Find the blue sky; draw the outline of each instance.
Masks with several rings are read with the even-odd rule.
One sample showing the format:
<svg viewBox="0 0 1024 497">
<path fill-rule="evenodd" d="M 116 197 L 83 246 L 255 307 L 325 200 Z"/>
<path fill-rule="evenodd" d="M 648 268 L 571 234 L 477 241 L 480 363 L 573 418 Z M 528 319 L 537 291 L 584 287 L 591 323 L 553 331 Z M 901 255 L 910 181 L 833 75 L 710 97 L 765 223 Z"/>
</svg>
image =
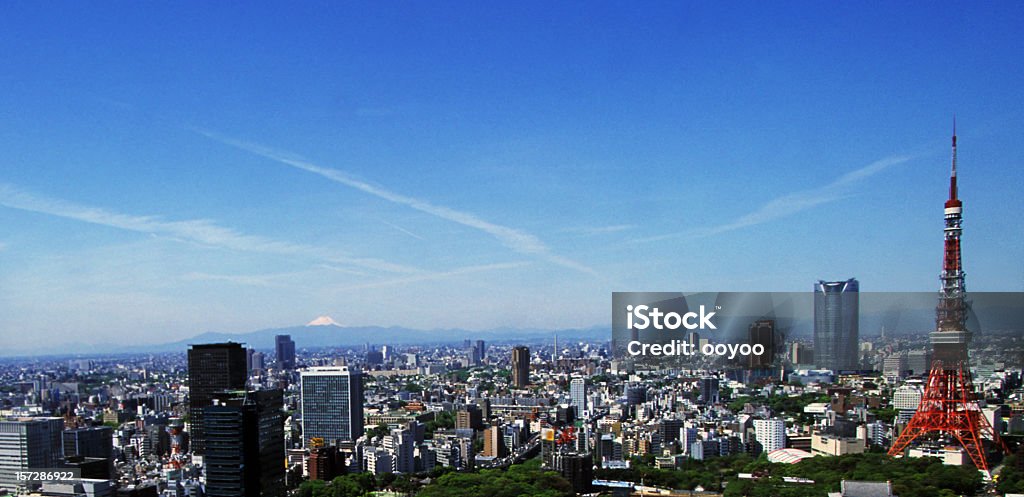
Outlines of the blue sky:
<svg viewBox="0 0 1024 497">
<path fill-rule="evenodd" d="M 342 2 L 94 3 L 16 3 L 0 5 L 0 334 L 14 348 L 40 342 L 149 343 L 184 338 L 209 330 L 234 332 L 301 324 L 325 314 L 346 325 L 400 325 L 418 328 L 575 327 L 609 323 L 611 291 L 802 291 L 818 279 L 859 278 L 862 291 L 917 291 L 937 289 L 952 115 L 958 119 L 968 289 L 1024 291 L 1022 227 L 1024 67 L 1019 63 L 1024 7 L 1016 3 L 932 5 L 762 3 L 393 3 L 373 8 Z"/>
</svg>

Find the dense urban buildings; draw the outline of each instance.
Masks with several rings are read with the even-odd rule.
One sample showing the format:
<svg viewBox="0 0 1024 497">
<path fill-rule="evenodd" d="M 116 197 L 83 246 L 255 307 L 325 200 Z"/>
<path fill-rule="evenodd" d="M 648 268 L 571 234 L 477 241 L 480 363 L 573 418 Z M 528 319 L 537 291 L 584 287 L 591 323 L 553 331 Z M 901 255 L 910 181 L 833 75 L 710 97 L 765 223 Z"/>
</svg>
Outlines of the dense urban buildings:
<svg viewBox="0 0 1024 497">
<path fill-rule="evenodd" d="M 605 330 L 564 332 L 559 336 L 487 336 L 487 341 L 464 336 L 430 343 L 361 343 L 345 346 L 302 347 L 296 358 L 293 341 L 315 336 L 300 329 L 270 330 L 245 348 L 239 343 L 200 344 L 168 353 L 0 360 L 0 492 L 33 492 L 32 497 L 268 497 L 366 494 L 432 495 L 447 482 L 471 482 L 485 474 L 494 482 L 512 475 L 527 483 L 547 482 L 562 495 L 577 493 L 688 495 L 828 495 L 842 489 L 883 488 L 849 478 L 892 478 L 901 495 L 995 494 L 1024 477 L 1012 458 L 984 473 L 985 458 L 1024 432 L 1024 351 L 1016 323 L 973 338 L 965 331 L 962 274 L 959 270 L 957 205 L 947 208 L 947 261 L 938 312 L 931 293 L 921 314 L 936 333 L 869 321 L 875 310 L 853 280 L 816 284 L 814 293 L 798 294 L 792 312 L 777 312 L 775 295 L 691 296 L 692 302 L 714 303 L 721 329 L 675 333 L 679 341 L 701 348 L 727 347 L 726 335 L 765 349 L 766 354 L 736 357 L 692 356 L 645 362 L 615 356 Z M 27 482 L 16 473 L 32 468 L 74 469 L 76 477 L 66 482 Z M 971 422 L 985 441 L 949 438 L 953 426 L 922 424 L 920 420 Z M 747 301 L 757 312 L 727 314 Z M 979 294 L 972 294 L 978 312 L 989 308 Z M 927 436 L 944 431 L 945 439 Z M 943 367 L 930 368 L 934 357 Z"/>
</svg>

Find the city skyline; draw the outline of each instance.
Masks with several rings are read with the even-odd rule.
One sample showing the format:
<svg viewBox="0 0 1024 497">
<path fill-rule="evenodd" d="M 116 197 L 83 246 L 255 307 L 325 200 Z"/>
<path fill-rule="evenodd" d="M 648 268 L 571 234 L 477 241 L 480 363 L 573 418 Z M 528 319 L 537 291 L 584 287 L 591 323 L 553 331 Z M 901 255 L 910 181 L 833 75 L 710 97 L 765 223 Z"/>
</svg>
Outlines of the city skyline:
<svg viewBox="0 0 1024 497">
<path fill-rule="evenodd" d="M 62 17 L 17 5 L 4 5 L 1 40 L 13 50 L 0 65 L 10 88 L 0 99 L 0 141 L 8 157 L 0 176 L 0 340 L 13 349 L 48 342 L 153 344 L 195 336 L 206 331 L 239 332 L 300 325 L 325 314 L 348 326 L 401 326 L 420 329 L 579 328 L 608 324 L 612 291 L 802 291 L 819 279 L 857 278 L 865 291 L 938 291 L 942 200 L 946 197 L 952 117 L 958 117 L 960 187 L 966 206 L 964 262 L 971 292 L 1024 290 L 1024 248 L 1020 215 L 1022 109 L 1018 95 L 1024 72 L 1006 59 L 1021 46 L 1015 31 L 1024 14 L 1017 4 L 995 13 L 941 6 L 924 13 L 903 5 L 865 11 L 852 6 L 748 6 L 751 22 L 733 17 L 729 7 L 661 4 L 639 11 L 603 5 L 586 15 L 566 5 L 475 6 L 360 12 L 340 6 L 298 6 L 284 15 L 263 4 L 251 10 L 193 4 L 175 12 L 123 5 L 116 21 L 109 9 L 68 6 Z"/>
</svg>

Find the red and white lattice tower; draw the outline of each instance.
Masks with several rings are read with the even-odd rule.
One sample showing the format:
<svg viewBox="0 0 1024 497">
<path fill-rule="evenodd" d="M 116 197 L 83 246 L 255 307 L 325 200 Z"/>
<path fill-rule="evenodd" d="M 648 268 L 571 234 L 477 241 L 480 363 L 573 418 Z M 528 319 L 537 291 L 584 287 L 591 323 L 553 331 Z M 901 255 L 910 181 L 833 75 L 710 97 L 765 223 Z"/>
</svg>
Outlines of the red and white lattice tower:
<svg viewBox="0 0 1024 497">
<path fill-rule="evenodd" d="M 968 346 L 971 336 L 966 329 L 967 309 L 964 275 L 961 264 L 962 202 L 958 199 L 956 139 L 955 122 L 952 140 L 952 170 L 950 179 L 949 198 L 945 204 L 945 231 L 943 267 L 935 331 L 929 335 L 933 350 L 933 361 L 927 383 L 917 411 L 890 449 L 889 455 L 902 455 L 911 443 L 922 437 L 937 437 L 948 443 L 959 444 L 979 470 L 989 472 L 984 441 L 986 437 L 1005 451 L 1006 447 L 982 413 L 977 402 L 968 362 Z"/>
</svg>

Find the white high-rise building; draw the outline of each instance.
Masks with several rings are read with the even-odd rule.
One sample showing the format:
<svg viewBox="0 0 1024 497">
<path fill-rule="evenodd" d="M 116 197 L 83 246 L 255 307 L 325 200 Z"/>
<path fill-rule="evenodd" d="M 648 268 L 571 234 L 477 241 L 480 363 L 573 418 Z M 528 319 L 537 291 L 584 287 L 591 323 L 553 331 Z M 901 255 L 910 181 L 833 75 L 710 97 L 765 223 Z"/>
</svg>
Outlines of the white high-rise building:
<svg viewBox="0 0 1024 497">
<path fill-rule="evenodd" d="M 586 380 L 583 378 L 573 378 L 570 383 L 570 394 L 572 405 L 575 406 L 577 417 L 583 417 L 584 413 L 587 409 L 586 402 L 587 398 L 586 391 Z"/>
<path fill-rule="evenodd" d="M 769 419 L 767 420 L 754 420 L 755 435 L 757 439 L 761 444 L 764 452 L 767 453 L 778 449 L 785 448 L 786 443 L 785 424 L 784 420 L 780 419 Z"/>
</svg>

